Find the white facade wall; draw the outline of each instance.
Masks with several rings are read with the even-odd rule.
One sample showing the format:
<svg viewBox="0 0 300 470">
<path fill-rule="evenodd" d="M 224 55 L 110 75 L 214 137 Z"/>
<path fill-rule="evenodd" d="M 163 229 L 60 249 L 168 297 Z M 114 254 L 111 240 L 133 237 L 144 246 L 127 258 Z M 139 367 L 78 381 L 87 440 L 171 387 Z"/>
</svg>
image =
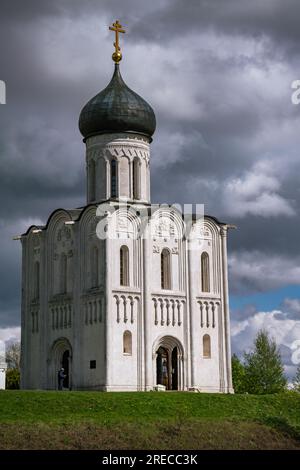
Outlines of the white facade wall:
<svg viewBox="0 0 300 470">
<path fill-rule="evenodd" d="M 226 239 L 227 227 L 210 217 L 206 217 L 202 226 L 195 222 L 191 237 L 194 250 L 189 239 L 183 237 L 184 227 L 181 215 L 167 207 L 156 210 L 145 229 L 149 236 L 143 239 L 139 235 L 142 225 L 141 214 L 150 209 L 149 143 L 144 137 L 124 134 L 92 136 L 87 142 L 88 206 L 73 211 L 55 210 L 44 228 L 31 227 L 22 238 L 23 253 L 22 290 L 22 337 L 21 388 L 57 389 L 57 373 L 63 362 L 64 353 L 68 351 L 69 387 L 75 390 L 152 390 L 157 383 L 157 358 L 159 347 L 168 352 L 169 372 L 169 384 L 177 382 L 177 390 L 197 389 L 207 392 L 233 392 L 231 378 Z M 161 253 L 165 248 L 170 252 L 170 289 L 161 289 Z M 129 284 L 120 286 L 120 248 L 125 245 L 129 251 Z M 112 157 L 118 161 L 118 201 L 110 200 L 110 164 Z M 209 257 L 209 292 L 202 292 L 201 275 L 201 255 L 204 251 Z M 139 159 L 139 200 L 133 200 L 133 159 Z M 95 235 L 98 222 L 106 225 L 113 238 L 101 240 Z M 130 332 L 132 340 L 131 353 L 124 352 L 124 332 Z M 203 335 L 209 335 L 211 347 L 210 357 L 204 357 Z M 35 262 L 39 262 L 39 296 L 36 295 Z M 122 201 L 128 199 L 135 211 L 129 214 Z M 66 259 L 66 281 L 63 277 L 62 256 Z M 95 184 L 95 191 L 90 190 L 90 184 Z M 95 201 L 91 201 L 91 194 L 95 194 Z"/>
</svg>

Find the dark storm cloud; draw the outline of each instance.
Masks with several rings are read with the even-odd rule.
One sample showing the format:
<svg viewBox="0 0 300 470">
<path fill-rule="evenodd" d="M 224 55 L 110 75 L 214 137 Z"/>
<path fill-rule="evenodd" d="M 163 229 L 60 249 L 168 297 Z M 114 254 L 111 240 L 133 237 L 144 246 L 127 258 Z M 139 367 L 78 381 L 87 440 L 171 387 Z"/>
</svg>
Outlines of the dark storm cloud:
<svg viewBox="0 0 300 470">
<path fill-rule="evenodd" d="M 118 17 L 126 27 L 122 73 L 129 86 L 148 100 L 155 109 L 158 125 L 152 146 L 152 198 L 154 202 L 183 202 L 205 203 L 206 212 L 238 225 L 238 230 L 229 232 L 229 249 L 231 260 L 242 259 L 230 271 L 232 293 L 247 293 L 284 284 L 296 278 L 294 254 L 299 252 L 298 246 L 300 189 L 299 185 L 300 107 L 291 105 L 291 81 L 298 78 L 300 68 L 298 23 L 300 4 L 296 1 L 243 1 L 155 0 L 151 2 L 111 0 L 92 0 L 28 1 L 2 0 L 0 8 L 0 78 L 7 83 L 7 104 L 0 107 L 0 215 L 2 239 L 6 237 L 7 245 L 1 245 L 0 277 L 5 280 L 0 286 L 0 325 L 16 325 L 19 321 L 20 251 L 10 239 L 35 221 L 45 223 L 50 212 L 58 207 L 77 207 L 85 202 L 85 174 L 84 149 L 77 125 L 79 112 L 84 103 L 106 85 L 112 73 L 111 53 L 113 39 L 107 28 L 109 23 Z M 269 275 L 269 282 L 262 283 L 261 278 L 283 263 L 285 270 L 281 277 Z"/>
<path fill-rule="evenodd" d="M 138 9 L 139 1 L 137 0 L 126 0 L 124 3 L 119 0 L 85 0 L 84 4 L 81 0 L 61 0 L 56 2 L 48 0 L 41 2 L 38 0 L 26 0 L 26 2 L 22 2 L 19 0 L 1 0 L 1 17 L 4 22 L 25 21 L 34 22 L 38 19 L 45 17 L 57 17 L 61 15 L 68 17 L 75 17 L 86 14 L 106 12 L 111 12 L 115 11 L 122 15 L 126 12 L 126 16 L 130 16 L 131 11 Z"/>
<path fill-rule="evenodd" d="M 300 6 L 298 0 L 262 0 L 245 1 L 227 0 L 191 0 L 187 3 L 183 0 L 165 2 L 163 7 L 154 11 L 152 15 L 147 15 L 147 21 L 140 20 L 140 25 L 136 25 L 137 34 L 147 40 L 155 41 L 170 40 L 174 35 L 190 31 L 194 33 L 211 28 L 217 32 L 222 32 L 237 35 L 248 35 L 254 37 L 266 34 L 272 37 L 274 41 L 282 46 L 282 42 L 288 43 L 296 50 L 296 42 L 300 40 L 300 34 L 298 20 L 300 12 Z"/>
</svg>

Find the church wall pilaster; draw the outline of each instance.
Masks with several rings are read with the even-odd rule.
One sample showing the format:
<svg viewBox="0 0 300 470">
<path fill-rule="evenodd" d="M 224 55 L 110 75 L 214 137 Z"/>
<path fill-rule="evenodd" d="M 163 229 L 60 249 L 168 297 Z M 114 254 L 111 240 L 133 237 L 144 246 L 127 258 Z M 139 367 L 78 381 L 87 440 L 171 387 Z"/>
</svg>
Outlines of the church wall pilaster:
<svg viewBox="0 0 300 470">
<path fill-rule="evenodd" d="M 196 299 L 195 280 L 197 279 L 195 267 L 193 263 L 193 251 L 189 249 L 187 250 L 188 264 L 188 279 L 187 284 L 189 287 L 188 291 L 189 297 L 189 314 L 190 346 L 190 361 L 191 371 L 190 386 L 193 388 L 197 386 L 196 373 L 196 367 L 197 369 L 196 361 L 197 353 L 195 333 L 198 329 L 196 327 Z"/>
<path fill-rule="evenodd" d="M 144 356 L 145 386 L 145 390 L 151 390 L 153 387 L 152 380 L 153 382 L 152 359 L 152 346 L 151 341 L 152 335 L 151 300 L 151 249 L 150 228 L 148 223 L 145 231 L 145 235 L 143 241 L 143 264 L 144 268 L 143 285 L 144 317 Z"/>
<path fill-rule="evenodd" d="M 228 271 L 227 248 L 227 227 L 222 225 L 221 230 L 222 256 L 222 268 L 223 290 L 223 298 L 224 318 L 225 340 L 226 362 L 227 392 L 233 393 L 232 377 L 231 362 L 231 350 L 230 327 L 230 319 L 229 304 L 228 281 Z"/>
<path fill-rule="evenodd" d="M 28 282 L 27 278 L 28 260 L 28 241 L 26 236 L 21 239 L 22 247 L 22 283 L 21 306 L 21 385 L 20 383 L 21 389 L 26 389 L 29 384 L 29 380 L 28 373 L 29 375 L 28 364 L 28 357 L 30 345 L 28 335 L 29 335 L 27 322 L 28 308 Z"/>
<path fill-rule="evenodd" d="M 48 312 L 48 304 L 47 300 L 48 296 L 47 288 L 41 288 L 40 291 L 40 350 L 39 354 L 40 358 L 40 388 L 43 389 L 47 387 L 47 341 L 49 329 Z M 48 286 L 47 271 L 47 258 L 46 237 L 44 232 L 40 234 L 40 286 Z"/>
<path fill-rule="evenodd" d="M 110 229 L 111 215 L 107 213 L 107 220 L 108 228 L 107 235 L 105 241 L 105 278 L 106 282 L 105 287 L 105 318 L 104 322 L 106 334 L 105 337 L 105 360 L 106 368 L 105 387 L 107 391 L 109 388 L 113 383 L 113 365 L 114 361 L 113 340 L 113 329 L 112 306 L 112 264 L 111 262 L 113 253 L 112 252 L 112 242 L 110 234 Z"/>
<path fill-rule="evenodd" d="M 72 356 L 70 359 L 72 366 L 72 388 L 76 389 L 79 385 L 83 383 L 83 379 L 82 375 L 84 370 L 84 354 L 82 354 L 83 348 L 83 337 L 81 302 L 81 284 L 80 273 L 84 272 L 83 255 L 83 250 L 80 250 L 80 228 L 78 223 L 72 226 L 74 241 L 74 268 L 73 273 L 74 277 L 73 282 L 73 291 L 72 295 L 73 299 L 72 318 Z M 80 268 L 76 270 L 75 265 Z"/>
</svg>

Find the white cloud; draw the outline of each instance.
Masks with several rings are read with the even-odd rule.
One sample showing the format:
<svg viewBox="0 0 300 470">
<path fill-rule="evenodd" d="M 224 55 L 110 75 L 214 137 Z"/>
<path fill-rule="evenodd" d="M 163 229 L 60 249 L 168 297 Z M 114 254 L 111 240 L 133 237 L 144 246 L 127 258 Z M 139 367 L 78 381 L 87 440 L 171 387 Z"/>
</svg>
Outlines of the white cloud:
<svg viewBox="0 0 300 470">
<path fill-rule="evenodd" d="M 19 327 L 9 327 L 7 328 L 0 328 L 0 341 L 9 342 L 16 341 L 20 341 L 21 333 L 21 328 Z"/>
<path fill-rule="evenodd" d="M 282 360 L 285 367 L 286 374 L 291 378 L 294 376 L 300 355 L 295 350 L 299 348 L 300 341 L 300 320 L 289 319 L 289 312 L 281 310 L 274 310 L 267 312 L 261 311 L 256 313 L 252 316 L 240 321 L 235 321 L 233 312 L 231 323 L 231 329 L 232 347 L 233 351 L 240 355 L 244 352 L 252 349 L 254 339 L 258 331 L 262 329 L 266 330 L 275 340 L 281 351 Z"/>
<path fill-rule="evenodd" d="M 228 181 L 224 187 L 224 197 L 223 199 L 224 209 L 229 215 L 237 217 L 244 217 L 248 215 L 258 215 L 266 217 L 288 216 L 292 216 L 296 214 L 291 202 L 286 199 L 279 194 L 281 184 L 280 179 L 275 173 L 271 162 L 263 161 L 255 164 L 250 170 L 244 172 L 242 176 Z"/>
<path fill-rule="evenodd" d="M 289 311 L 293 314 L 299 315 L 299 320 L 300 318 L 300 299 L 296 299 L 286 298 L 283 303 L 283 306 Z"/>
</svg>

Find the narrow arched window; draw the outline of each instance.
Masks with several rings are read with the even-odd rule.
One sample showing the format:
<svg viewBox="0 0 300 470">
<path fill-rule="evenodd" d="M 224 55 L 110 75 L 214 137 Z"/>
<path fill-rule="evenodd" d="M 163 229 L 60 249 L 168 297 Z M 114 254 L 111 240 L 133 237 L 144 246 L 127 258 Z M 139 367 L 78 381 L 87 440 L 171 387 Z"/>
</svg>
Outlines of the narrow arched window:
<svg viewBox="0 0 300 470">
<path fill-rule="evenodd" d="M 133 161 L 133 198 L 136 199 L 140 199 L 140 162 L 138 158 L 135 158 Z"/>
<path fill-rule="evenodd" d="M 120 249 L 120 285 L 123 286 L 129 286 L 129 252 L 128 247 L 124 245 Z"/>
<path fill-rule="evenodd" d="M 67 257 L 65 253 L 63 253 L 61 254 L 60 263 L 60 293 L 62 293 L 62 294 L 67 292 Z"/>
<path fill-rule="evenodd" d="M 208 253 L 204 252 L 203 252 L 201 256 L 201 288 L 202 292 L 210 292 L 210 276 L 209 261 L 209 257 Z"/>
<path fill-rule="evenodd" d="M 132 336 L 131 332 L 127 330 L 127 331 L 124 332 L 123 337 L 123 354 L 126 355 L 132 355 Z"/>
<path fill-rule="evenodd" d="M 117 187 L 117 162 L 114 158 L 113 160 L 111 160 L 110 168 L 111 172 L 111 197 L 113 198 L 117 198 L 118 194 Z"/>
<path fill-rule="evenodd" d="M 99 286 L 99 251 L 98 247 L 94 246 L 91 251 L 91 288 L 95 288 Z"/>
<path fill-rule="evenodd" d="M 171 262 L 170 251 L 167 249 L 163 249 L 162 253 L 161 254 L 161 288 L 170 290 L 171 288 Z"/>
<path fill-rule="evenodd" d="M 90 201 L 94 201 L 96 197 L 96 165 L 94 160 L 91 160 L 89 166 L 89 199 Z"/>
<path fill-rule="evenodd" d="M 203 357 L 206 358 L 211 358 L 211 340 L 209 335 L 207 334 L 206 333 L 203 337 Z"/>
<path fill-rule="evenodd" d="M 34 264 L 34 290 L 33 294 L 34 300 L 39 300 L 40 294 L 40 264 L 37 260 Z"/>
</svg>

